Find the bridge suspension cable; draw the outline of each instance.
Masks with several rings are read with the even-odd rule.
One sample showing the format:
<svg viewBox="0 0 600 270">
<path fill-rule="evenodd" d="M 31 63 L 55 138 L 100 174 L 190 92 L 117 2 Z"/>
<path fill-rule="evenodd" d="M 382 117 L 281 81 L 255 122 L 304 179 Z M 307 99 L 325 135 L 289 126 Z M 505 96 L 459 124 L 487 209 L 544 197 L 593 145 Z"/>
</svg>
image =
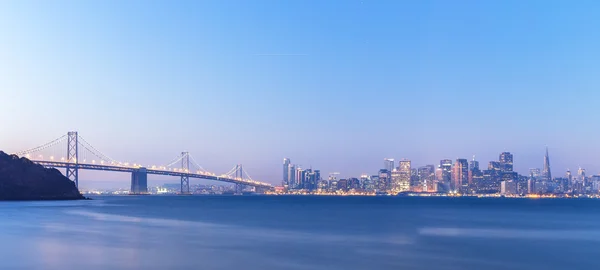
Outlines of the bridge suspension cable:
<svg viewBox="0 0 600 270">
<path fill-rule="evenodd" d="M 184 155 L 180 155 L 171 162 L 164 166 L 165 167 L 170 167 L 176 164 L 181 161 L 184 157 Z"/>
<path fill-rule="evenodd" d="M 248 178 L 249 180 L 254 181 L 251 177 L 247 172 L 247 171 L 242 168 L 243 175 L 244 173 Z"/>
<path fill-rule="evenodd" d="M 97 157 L 102 161 L 115 162 L 113 161 L 104 159 L 101 155 L 96 154 L 94 151 L 87 147 L 87 145 L 83 144 L 80 145 L 87 151 L 84 151 L 81 153 L 83 158 L 83 162 L 87 162 L 86 161 L 88 157 L 87 154 L 88 152 L 93 155 Z"/>
<path fill-rule="evenodd" d="M 188 154 L 190 158 L 191 162 L 191 164 L 195 166 L 199 169 L 204 172 L 209 172 L 206 170 L 197 162 L 196 161 L 193 157 L 192 155 Z"/>
<path fill-rule="evenodd" d="M 21 156 L 41 151 L 56 145 L 66 139 L 67 135 L 64 135 L 50 142 L 40 146 L 26 150 L 15 153 L 15 155 Z"/>
<path fill-rule="evenodd" d="M 112 162 L 117 164 L 121 162 L 119 162 L 109 157 L 98 150 L 94 147 L 81 136 L 78 136 L 81 141 L 80 144 L 82 146 L 94 155 L 102 160 L 109 161 L 107 162 Z"/>
<path fill-rule="evenodd" d="M 238 165 L 235 165 L 231 170 L 224 174 L 225 175 L 227 175 L 229 177 L 237 171 L 238 167 Z"/>
</svg>

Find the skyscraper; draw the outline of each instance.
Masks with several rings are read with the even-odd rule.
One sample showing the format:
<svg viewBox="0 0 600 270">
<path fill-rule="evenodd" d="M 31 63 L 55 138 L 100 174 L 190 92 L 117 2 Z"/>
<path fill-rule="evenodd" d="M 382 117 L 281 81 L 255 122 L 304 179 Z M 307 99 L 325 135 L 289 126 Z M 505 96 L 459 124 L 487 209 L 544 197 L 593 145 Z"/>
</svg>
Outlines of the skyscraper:
<svg viewBox="0 0 600 270">
<path fill-rule="evenodd" d="M 469 166 L 470 170 L 479 170 L 479 162 L 475 160 L 475 156 L 473 156 L 473 159 L 469 162 Z"/>
<path fill-rule="evenodd" d="M 320 175 L 320 170 L 315 170 L 313 171 L 314 175 L 314 180 L 315 178 L 314 187 L 315 189 L 318 188 L 319 183 L 322 181 L 321 174 Z"/>
<path fill-rule="evenodd" d="M 329 175 L 328 181 L 329 191 L 331 192 L 335 192 L 337 189 L 338 184 L 338 180 L 336 176 L 339 173 L 333 173 Z"/>
<path fill-rule="evenodd" d="M 483 174 L 479 168 L 479 162 L 475 160 L 475 156 L 473 156 L 473 158 L 469 163 L 469 168 L 468 181 L 470 186 L 471 184 L 471 188 L 478 191 L 479 185 L 483 177 Z"/>
<path fill-rule="evenodd" d="M 436 190 L 434 186 L 435 174 L 435 166 L 433 165 L 425 165 L 427 166 L 420 167 L 418 170 L 418 177 L 420 184 L 422 187 L 422 191 L 427 192 L 432 192 Z"/>
<path fill-rule="evenodd" d="M 294 186 L 297 188 L 302 189 L 306 180 L 306 175 L 307 171 L 302 169 L 303 168 L 298 167 L 297 169 L 296 167 L 296 174 L 295 178 L 296 182 Z"/>
<path fill-rule="evenodd" d="M 530 170 L 528 182 L 527 187 L 528 193 L 533 194 L 537 193 L 538 191 L 536 185 L 543 186 L 543 185 L 539 183 L 541 179 L 541 170 L 538 168 L 530 168 Z"/>
<path fill-rule="evenodd" d="M 296 179 L 296 170 L 295 165 L 291 164 L 288 167 L 288 188 L 290 189 L 294 189 L 298 187 Z"/>
<path fill-rule="evenodd" d="M 423 190 L 423 186 L 420 180 L 417 168 L 411 168 L 411 173 L 410 184 L 409 186 L 411 191 L 416 192 L 422 192 Z"/>
<path fill-rule="evenodd" d="M 284 158 L 283 161 L 283 185 L 285 186 L 289 186 L 289 179 L 290 181 L 289 174 L 289 167 L 291 163 L 290 159 L 288 158 Z"/>
<path fill-rule="evenodd" d="M 400 192 L 399 189 L 400 189 L 401 175 L 400 171 L 396 168 L 391 173 L 391 179 L 390 183 L 391 189 L 392 192 L 396 193 Z"/>
<path fill-rule="evenodd" d="M 390 158 L 385 158 L 384 161 L 384 165 L 383 169 L 385 169 L 391 172 L 393 171 L 395 167 L 394 166 L 394 159 Z"/>
<path fill-rule="evenodd" d="M 312 169 L 308 169 L 305 171 L 305 175 L 303 184 L 303 188 L 308 190 L 311 191 L 315 190 L 317 187 L 317 176 L 313 170 Z"/>
<path fill-rule="evenodd" d="M 509 152 L 502 152 L 499 157 L 499 161 L 501 164 L 501 170 L 505 172 L 512 172 L 513 170 L 513 155 Z"/>
<path fill-rule="evenodd" d="M 468 161 L 465 159 L 457 159 L 453 167 L 453 173 L 451 189 L 454 191 L 467 192 L 468 182 Z"/>
<path fill-rule="evenodd" d="M 339 179 L 341 180 L 337 181 L 337 189 L 346 192 L 348 192 L 349 188 L 348 180 L 346 179 Z"/>
<path fill-rule="evenodd" d="M 440 165 L 439 164 L 435 171 L 435 179 L 434 188 L 436 192 L 438 192 L 447 191 L 444 189 L 443 180 L 443 171 Z"/>
<path fill-rule="evenodd" d="M 348 185 L 349 189 L 357 190 L 361 189 L 360 184 L 360 180 L 357 178 L 349 178 L 348 181 Z"/>
<path fill-rule="evenodd" d="M 385 192 L 389 190 L 391 179 L 391 171 L 389 171 L 386 169 L 381 169 L 379 172 L 377 186 L 377 191 L 381 192 Z"/>
<path fill-rule="evenodd" d="M 452 178 L 452 160 L 448 159 L 444 159 L 440 161 L 440 167 L 442 171 L 441 177 L 442 175 L 441 183 L 438 183 L 447 191 L 449 191 L 450 187 L 450 183 Z"/>
<path fill-rule="evenodd" d="M 402 159 L 404 160 L 399 161 L 399 165 L 398 169 L 399 175 L 399 180 L 396 187 L 396 192 L 400 192 L 407 191 L 410 189 L 410 185 L 412 172 L 411 167 L 411 161 L 406 159 Z"/>
<path fill-rule="evenodd" d="M 550 163 L 548 151 L 548 147 L 546 147 L 546 153 L 544 157 L 544 164 L 542 174 L 543 181 L 549 182 L 552 180 Z"/>
<path fill-rule="evenodd" d="M 501 194 L 504 195 L 509 195 L 516 194 L 517 192 L 517 188 L 516 181 L 512 180 L 503 180 L 501 183 Z"/>
<path fill-rule="evenodd" d="M 363 174 L 360 179 L 362 188 L 367 191 L 372 191 L 374 188 L 371 181 L 371 177 L 368 175 L 367 174 Z"/>
<path fill-rule="evenodd" d="M 580 184 L 581 188 L 580 189 L 580 193 L 586 193 L 586 187 L 588 186 L 586 174 L 586 170 L 580 167 L 578 170 L 578 177 Z"/>
<path fill-rule="evenodd" d="M 366 189 L 370 192 L 376 191 L 380 182 L 379 175 L 372 175 L 370 178 L 370 184 Z"/>
</svg>

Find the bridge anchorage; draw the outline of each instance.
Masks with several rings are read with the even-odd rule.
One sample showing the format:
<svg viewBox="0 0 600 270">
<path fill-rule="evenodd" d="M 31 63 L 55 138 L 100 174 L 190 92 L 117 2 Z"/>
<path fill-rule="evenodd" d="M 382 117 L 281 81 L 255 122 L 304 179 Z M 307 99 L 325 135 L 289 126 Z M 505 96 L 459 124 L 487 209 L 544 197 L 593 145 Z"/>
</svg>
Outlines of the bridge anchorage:
<svg viewBox="0 0 600 270">
<path fill-rule="evenodd" d="M 271 184 L 253 180 L 243 168 L 240 163 L 225 174 L 218 175 L 208 171 L 198 164 L 189 152 L 183 152 L 172 161 L 161 165 L 150 165 L 144 166 L 140 164 L 114 160 L 96 149 L 74 130 L 52 141 L 37 147 L 15 153 L 16 155 L 28 158 L 34 162 L 50 168 L 64 168 L 66 177 L 73 181 L 79 189 L 79 170 L 92 170 L 131 173 L 131 194 L 148 194 L 147 181 L 149 175 L 164 175 L 180 177 L 180 194 L 191 194 L 190 187 L 190 178 L 203 179 L 226 182 L 235 184 L 236 193 L 241 193 L 245 187 L 253 187 L 257 190 L 267 190 L 273 188 Z M 64 151 L 66 147 L 66 156 Z"/>
</svg>

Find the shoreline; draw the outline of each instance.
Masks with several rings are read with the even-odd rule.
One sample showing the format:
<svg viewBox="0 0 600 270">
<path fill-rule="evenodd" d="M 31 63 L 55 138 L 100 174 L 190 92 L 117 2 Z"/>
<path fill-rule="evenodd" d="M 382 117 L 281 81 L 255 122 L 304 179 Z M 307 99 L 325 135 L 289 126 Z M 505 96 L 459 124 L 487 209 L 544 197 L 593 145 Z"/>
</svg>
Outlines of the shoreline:
<svg viewBox="0 0 600 270">
<path fill-rule="evenodd" d="M 88 200 L 93 200 L 92 198 L 88 197 L 85 197 L 81 198 L 39 198 L 35 199 L 21 198 L 11 198 L 7 199 L 5 198 L 0 198 L 0 202 L 24 202 L 43 201 L 69 201 Z"/>
</svg>

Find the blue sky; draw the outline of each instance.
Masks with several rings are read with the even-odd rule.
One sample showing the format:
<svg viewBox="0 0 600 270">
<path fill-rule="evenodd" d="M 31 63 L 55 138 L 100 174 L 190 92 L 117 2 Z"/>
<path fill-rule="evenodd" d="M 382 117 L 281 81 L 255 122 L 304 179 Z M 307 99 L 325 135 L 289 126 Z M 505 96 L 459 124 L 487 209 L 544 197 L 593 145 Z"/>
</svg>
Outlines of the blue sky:
<svg viewBox="0 0 600 270">
<path fill-rule="evenodd" d="M 530 167 L 542 167 L 544 146 L 549 144 L 554 176 L 581 165 L 591 173 L 599 173 L 600 145 L 597 141 L 600 56 L 600 3 L 593 1 L 411 1 L 204 0 L 197 1 L 0 1 L 0 113 L 1 117 L 0 148 L 10 152 L 35 146 L 75 129 L 101 151 L 119 159 L 148 163 L 165 162 L 184 149 L 191 152 L 205 168 L 222 173 L 241 162 L 254 178 L 279 183 L 281 176 L 281 159 L 288 156 L 295 163 L 349 176 L 376 172 L 385 157 L 413 159 L 413 166 L 438 163 L 441 158 L 471 157 L 474 153 L 484 165 L 504 150 L 515 153 L 515 169 L 523 173 Z M 126 176 L 86 174 L 91 182 L 108 178 L 126 184 Z"/>
</svg>

